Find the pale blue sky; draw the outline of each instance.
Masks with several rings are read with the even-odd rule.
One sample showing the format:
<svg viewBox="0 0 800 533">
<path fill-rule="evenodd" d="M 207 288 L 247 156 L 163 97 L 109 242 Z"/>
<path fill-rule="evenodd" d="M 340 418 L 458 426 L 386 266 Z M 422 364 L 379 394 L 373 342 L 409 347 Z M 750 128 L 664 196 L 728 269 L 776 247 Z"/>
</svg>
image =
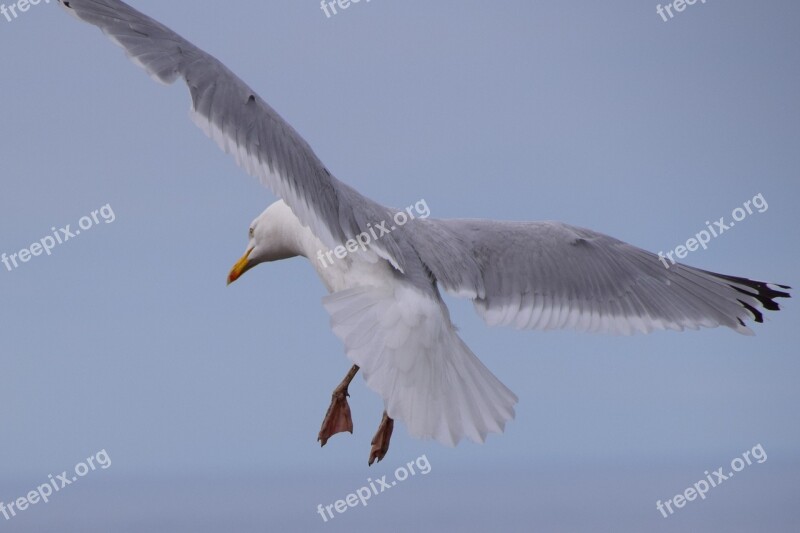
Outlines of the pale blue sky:
<svg viewBox="0 0 800 533">
<path fill-rule="evenodd" d="M 0 501 L 10 501 L 104 447 L 114 463 L 109 469 L 91 473 L 46 505 L 35 506 L 0 526 L 7 531 L 36 531 L 52 523 L 72 531 L 263 531 L 269 524 L 280 530 L 358 531 L 388 523 L 397 530 L 688 531 L 724 524 L 731 531 L 797 529 L 794 510 L 800 477 L 798 309 L 791 299 L 749 338 L 724 330 L 614 337 L 564 332 L 539 333 L 487 328 L 466 301 L 448 298 L 454 320 L 471 349 L 520 397 L 516 420 L 482 446 L 464 442 L 456 449 L 410 438 L 398 424 L 386 461 L 367 469 L 368 446 L 383 406 L 359 377 L 350 390 L 356 434 L 336 436 L 321 450 L 315 439 L 332 390 L 350 366 L 319 302 L 325 290 L 303 259 L 259 266 L 228 288 L 225 275 L 246 246 L 248 223 L 275 199 L 188 121 L 189 95 L 182 82 L 167 88 L 154 83 L 95 28 L 72 19 L 56 5 L 41 3 L 10 23 L 0 18 L 0 146 L 4 187 L 0 200 L 0 253 L 12 253 L 109 203 L 116 217 L 10 272 L 0 265 L 2 345 L 0 362 Z M 685 261 L 709 270 L 798 286 L 797 204 L 800 199 L 800 62 L 799 5 L 791 0 L 700 2 L 663 23 L 651 1 L 576 2 L 372 0 L 327 19 L 315 0 L 218 2 L 137 0 L 131 3 L 215 55 L 244 79 L 303 135 L 335 175 L 381 203 L 403 207 L 424 197 L 434 217 L 553 219 L 591 228 L 654 251 L 669 250 L 761 192 L 770 209 L 750 216 Z M 666 520 L 655 510 L 656 499 L 667 499 L 760 442 L 770 457 Z M 433 471 L 325 524 L 315 512 L 318 503 L 329 504 L 425 453 Z"/>
</svg>

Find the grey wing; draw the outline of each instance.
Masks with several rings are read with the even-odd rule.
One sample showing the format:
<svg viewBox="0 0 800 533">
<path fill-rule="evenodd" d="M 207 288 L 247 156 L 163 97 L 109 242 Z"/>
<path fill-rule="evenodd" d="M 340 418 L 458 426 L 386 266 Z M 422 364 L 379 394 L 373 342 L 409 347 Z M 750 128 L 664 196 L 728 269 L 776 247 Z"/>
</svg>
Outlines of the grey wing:
<svg viewBox="0 0 800 533">
<path fill-rule="evenodd" d="M 661 259 L 656 255 L 603 234 L 557 222 L 503 222 L 483 220 L 428 220 L 422 222 L 411 236 L 415 250 L 442 287 L 449 292 L 473 298 L 477 312 L 491 325 L 510 325 L 519 328 L 542 329 L 569 328 L 589 331 L 628 334 L 655 330 L 726 326 L 744 334 L 753 334 L 744 321 L 763 322 L 761 309 L 779 310 L 774 298 L 789 297 L 789 287 L 718 274 Z"/>
<path fill-rule="evenodd" d="M 322 242 L 331 247 L 338 245 L 366 230 L 367 224 L 383 221 L 389 212 L 386 208 L 364 197 L 332 176 L 303 138 L 248 86 L 219 61 L 165 26 L 118 0 L 59 0 L 62 5 L 79 18 L 96 26 L 123 48 L 132 61 L 146 70 L 153 79 L 168 85 L 180 77 L 186 81 L 192 97 L 192 117 L 196 124 L 242 167 L 283 199 L 296 215 Z M 398 247 L 391 234 L 370 246 L 372 250 L 402 271 L 404 264 Z"/>
</svg>

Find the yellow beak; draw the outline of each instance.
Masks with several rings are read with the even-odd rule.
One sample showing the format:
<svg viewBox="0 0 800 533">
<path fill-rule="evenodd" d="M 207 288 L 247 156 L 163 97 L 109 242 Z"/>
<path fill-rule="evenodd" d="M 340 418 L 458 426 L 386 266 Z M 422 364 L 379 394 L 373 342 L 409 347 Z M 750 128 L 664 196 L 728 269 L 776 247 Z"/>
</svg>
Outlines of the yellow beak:
<svg viewBox="0 0 800 533">
<path fill-rule="evenodd" d="M 251 268 L 251 264 L 249 262 L 249 257 L 253 250 L 251 246 L 245 253 L 236 263 L 231 270 L 228 275 L 227 284 L 229 285 L 237 280 L 242 275 Z"/>
</svg>

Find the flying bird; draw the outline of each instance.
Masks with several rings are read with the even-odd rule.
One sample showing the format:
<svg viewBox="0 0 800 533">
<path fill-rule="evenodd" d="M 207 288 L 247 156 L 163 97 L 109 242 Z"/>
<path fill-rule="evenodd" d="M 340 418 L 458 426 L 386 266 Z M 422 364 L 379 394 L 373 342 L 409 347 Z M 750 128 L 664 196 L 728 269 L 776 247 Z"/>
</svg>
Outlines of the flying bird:
<svg viewBox="0 0 800 533">
<path fill-rule="evenodd" d="M 229 284 L 258 264 L 301 256 L 309 259 L 329 293 L 322 302 L 353 366 L 335 390 L 317 438 L 323 446 L 333 434 L 354 430 L 347 398 L 349 384 L 360 370 L 368 386 L 383 398 L 384 411 L 370 451 L 369 465 L 387 454 L 395 420 L 402 422 L 413 437 L 430 438 L 451 446 L 466 438 L 482 443 L 490 432 L 502 433 L 507 422 L 513 418 L 517 397 L 486 368 L 458 335 L 439 290 L 471 299 L 478 314 L 489 324 L 540 330 L 563 328 L 618 334 L 724 326 L 742 334 L 753 335 L 747 321 L 763 322 L 762 310 L 779 310 L 775 298 L 788 298 L 790 287 L 710 272 L 679 264 L 665 266 L 657 255 L 595 231 L 553 221 L 527 222 L 418 218 L 390 231 L 374 231 L 404 212 L 378 204 L 334 177 L 299 134 L 260 97 L 222 63 L 163 25 L 118 0 L 59 0 L 62 5 L 79 18 L 100 28 L 155 80 L 167 85 L 182 78 L 190 88 L 192 120 L 245 170 L 280 197 L 250 224 L 247 250 L 228 275 Z M 348 250 L 325 265 L 316 260 L 322 250 Z"/>
</svg>

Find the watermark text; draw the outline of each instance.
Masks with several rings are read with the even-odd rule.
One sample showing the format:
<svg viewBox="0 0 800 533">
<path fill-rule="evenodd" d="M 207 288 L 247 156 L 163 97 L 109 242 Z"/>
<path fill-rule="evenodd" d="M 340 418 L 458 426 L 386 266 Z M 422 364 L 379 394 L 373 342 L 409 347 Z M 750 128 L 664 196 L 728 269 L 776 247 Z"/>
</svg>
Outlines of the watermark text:
<svg viewBox="0 0 800 533">
<path fill-rule="evenodd" d="M 676 16 L 676 14 L 682 12 L 689 6 L 696 4 L 698 0 L 674 0 L 674 1 L 663 6 L 659 3 L 656 8 L 657 14 L 661 17 L 664 22 L 667 22 Z M 706 0 L 699 0 L 701 4 L 706 4 Z"/>
<path fill-rule="evenodd" d="M 364 231 L 352 239 L 348 239 L 345 243 L 325 252 L 318 250 L 317 257 L 321 265 L 326 268 L 333 263 L 334 258 L 344 259 L 350 252 L 365 251 L 370 243 L 388 234 L 416 218 L 424 219 L 430 216 L 430 210 L 425 200 L 423 199 L 403 210 L 396 212 L 392 218 L 392 222 L 382 221 L 376 224 L 368 223 L 367 227 L 368 231 Z"/>
<path fill-rule="evenodd" d="M 116 219 L 115 213 L 109 203 L 97 210 L 92 211 L 90 215 L 81 217 L 78 222 L 78 229 L 72 229 L 72 225 L 68 224 L 62 228 L 51 227 L 52 235 L 48 235 L 15 253 L 1 253 L 0 262 L 6 267 L 7 271 L 11 271 L 28 262 L 33 258 L 45 254 L 50 256 L 54 248 L 80 235 L 82 231 L 86 231 L 99 224 L 101 219 L 107 224 L 113 223 Z"/>
<path fill-rule="evenodd" d="M 716 221 L 712 225 L 710 221 L 705 222 L 707 229 L 703 229 L 693 237 L 688 239 L 685 245 L 680 245 L 665 254 L 663 251 L 659 252 L 658 256 L 665 268 L 669 268 L 676 263 L 675 255 L 678 259 L 684 259 L 691 252 L 695 251 L 700 247 L 706 250 L 711 239 L 719 236 L 734 227 L 736 222 L 742 221 L 749 215 L 754 214 L 754 207 L 758 213 L 762 213 L 768 210 L 768 203 L 760 192 L 750 200 L 745 201 L 742 207 L 738 207 L 733 210 L 731 216 L 734 220 L 726 224 L 725 217 L 721 217 Z M 671 263 L 666 262 L 668 258 Z"/>
<path fill-rule="evenodd" d="M 98 468 L 105 469 L 111 467 L 111 460 L 107 452 L 103 449 L 85 460 L 76 464 L 73 470 L 74 475 L 70 475 L 66 470 L 55 476 L 50 474 L 47 481 L 25 495 L 11 501 L 7 504 L 0 500 L 0 512 L 7 522 L 19 513 L 40 502 L 48 503 L 51 496 Z"/>
<path fill-rule="evenodd" d="M 747 466 L 752 465 L 754 461 L 760 464 L 767 460 L 767 455 L 761 444 L 757 444 L 750 450 L 744 452 L 741 457 L 734 458 L 730 464 L 730 471 L 724 473 L 725 468 L 721 467 L 711 473 L 704 471 L 706 477 L 698 481 L 681 493 L 677 494 L 663 503 L 659 499 L 656 503 L 656 508 L 665 519 L 674 514 L 675 510 L 683 508 L 686 504 L 699 498 L 704 501 L 709 490 L 718 486 L 727 480 L 733 477 L 735 473 L 740 472 Z"/>
<path fill-rule="evenodd" d="M 0 4 L 0 14 L 5 18 L 7 22 L 11 22 L 17 18 L 23 13 L 27 12 L 31 6 L 37 5 L 43 1 L 49 5 L 50 0 L 18 0 L 18 1 L 7 6 L 6 4 Z"/>
<path fill-rule="evenodd" d="M 325 506 L 318 504 L 317 512 L 325 523 L 335 517 L 334 510 L 338 515 L 346 512 L 349 508 L 361 505 L 366 507 L 369 499 L 382 493 L 396 486 L 398 482 L 402 482 L 418 473 L 425 475 L 431 471 L 431 466 L 428 457 L 424 454 L 415 460 L 411 461 L 395 470 L 393 480 L 387 481 L 387 474 L 376 480 L 368 477 L 366 485 L 349 494 L 345 498 Z"/>
<path fill-rule="evenodd" d="M 321 0 L 321 9 L 328 19 L 334 15 L 338 14 L 337 7 L 343 11 L 349 8 L 353 4 L 358 4 L 362 0 Z M 370 2 L 370 0 L 365 0 L 366 4 Z"/>
</svg>

